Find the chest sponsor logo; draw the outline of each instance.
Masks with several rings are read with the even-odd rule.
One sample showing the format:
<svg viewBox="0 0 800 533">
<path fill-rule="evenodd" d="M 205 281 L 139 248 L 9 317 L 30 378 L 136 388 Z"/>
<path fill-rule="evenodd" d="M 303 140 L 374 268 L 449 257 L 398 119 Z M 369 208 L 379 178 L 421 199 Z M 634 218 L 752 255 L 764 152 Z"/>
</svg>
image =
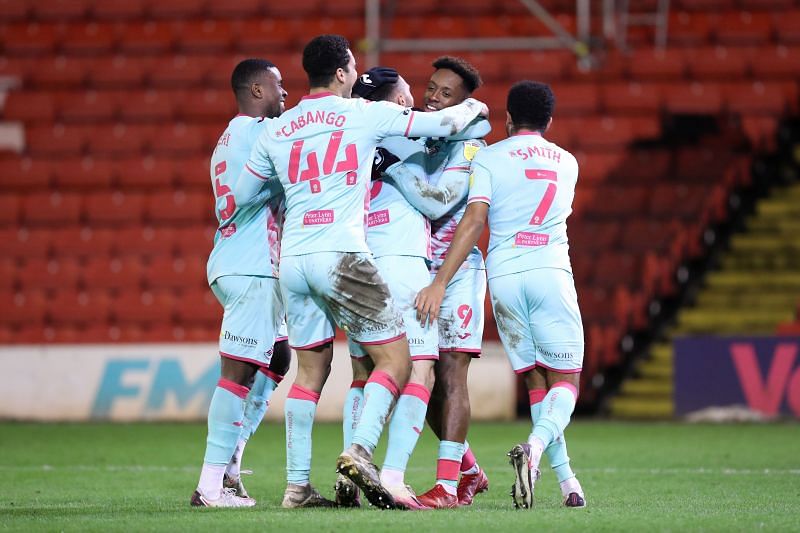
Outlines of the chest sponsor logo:
<svg viewBox="0 0 800 533">
<path fill-rule="evenodd" d="M 323 225 L 332 224 L 334 220 L 334 210 L 315 210 L 306 212 L 303 218 L 303 226 L 312 225 Z"/>
<path fill-rule="evenodd" d="M 549 241 L 549 235 L 545 234 L 526 232 L 520 232 L 516 235 L 514 244 L 515 246 L 530 247 L 534 247 L 547 245 Z"/>
<path fill-rule="evenodd" d="M 390 218 L 388 209 L 370 213 L 368 216 L 368 226 L 371 227 L 375 226 L 388 224 L 390 222 Z"/>
</svg>

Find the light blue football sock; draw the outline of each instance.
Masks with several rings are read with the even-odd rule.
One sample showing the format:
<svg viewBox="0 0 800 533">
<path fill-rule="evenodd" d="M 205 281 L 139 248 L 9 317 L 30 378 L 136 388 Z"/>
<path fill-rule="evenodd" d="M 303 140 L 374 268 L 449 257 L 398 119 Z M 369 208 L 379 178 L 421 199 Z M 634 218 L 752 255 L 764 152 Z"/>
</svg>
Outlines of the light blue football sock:
<svg viewBox="0 0 800 533">
<path fill-rule="evenodd" d="M 246 399 L 243 428 L 242 429 L 241 439 L 247 441 L 256 431 L 268 409 L 269 405 L 269 401 L 274 391 L 277 387 L 278 383 L 270 377 L 260 371 L 256 373 L 251 390 Z"/>
<path fill-rule="evenodd" d="M 286 446 L 287 466 L 287 482 L 293 484 L 308 484 L 310 477 L 312 445 L 312 430 L 319 394 L 293 384 L 289 392 L 285 405 Z"/>
<path fill-rule="evenodd" d="M 351 445 L 353 436 L 362 414 L 364 403 L 364 387 L 366 382 L 362 381 L 353 381 L 345 399 L 343 410 L 343 449 L 347 449 Z"/>
<path fill-rule="evenodd" d="M 410 382 L 404 389 L 393 412 L 388 431 L 388 445 L 382 470 L 390 469 L 400 472 L 404 472 L 424 426 L 427 408 L 431 393 L 422 385 Z"/>
<path fill-rule="evenodd" d="M 243 422 L 244 408 L 244 398 L 248 392 L 247 388 L 224 379 L 220 379 L 211 399 L 208 416 L 208 428 L 207 445 L 204 460 L 205 464 L 227 465 L 236 448 Z"/>
<path fill-rule="evenodd" d="M 540 415 L 534 424 L 530 438 L 538 438 L 544 445 L 546 450 L 564 430 L 569 423 L 571 415 L 575 407 L 577 392 L 574 386 L 564 382 L 559 382 L 552 386 L 542 401 L 540 408 Z"/>
<path fill-rule="evenodd" d="M 563 482 L 571 478 L 576 477 L 570 466 L 570 459 L 567 452 L 567 446 L 563 432 L 546 448 L 545 453 L 552 468 L 555 472 L 559 482 Z M 541 401 L 531 405 L 531 416 L 534 424 L 540 415 Z"/>
<path fill-rule="evenodd" d="M 388 417 L 394 402 L 399 393 L 398 388 L 393 378 L 384 372 L 375 370 L 371 375 L 364 389 L 365 402 L 363 410 L 352 439 L 352 443 L 360 445 L 371 454 L 376 447 L 384 426 L 385 421 Z"/>
<path fill-rule="evenodd" d="M 460 465 L 464 451 L 464 442 L 440 441 L 438 453 L 437 470 L 437 476 L 436 483 L 449 486 L 455 488 L 458 484 L 460 469 Z"/>
</svg>

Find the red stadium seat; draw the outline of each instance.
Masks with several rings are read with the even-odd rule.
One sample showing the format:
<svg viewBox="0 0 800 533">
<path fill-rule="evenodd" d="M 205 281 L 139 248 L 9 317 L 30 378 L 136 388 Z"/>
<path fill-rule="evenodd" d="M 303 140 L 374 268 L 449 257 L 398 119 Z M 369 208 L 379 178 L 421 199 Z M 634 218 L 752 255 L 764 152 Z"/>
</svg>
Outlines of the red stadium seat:
<svg viewBox="0 0 800 533">
<path fill-rule="evenodd" d="M 93 58 L 86 63 L 86 77 L 90 85 L 94 88 L 115 88 L 131 90 L 142 85 L 155 60 L 149 57 L 140 57 L 121 55 L 112 55 Z M 124 111 L 127 106 L 122 106 Z"/>
<path fill-rule="evenodd" d="M 157 129 L 150 142 L 150 149 L 152 153 L 161 156 L 178 156 L 193 155 L 199 152 L 206 150 L 210 151 L 213 147 L 204 139 L 204 132 L 199 127 L 187 125 L 183 123 L 178 123 L 173 125 L 169 124 Z"/>
<path fill-rule="evenodd" d="M 25 21 L 31 17 L 32 5 L 26 2 L 16 1 L 7 1 L 3 2 L 0 2 L 0 20 L 9 21 L 7 22 Z"/>
<path fill-rule="evenodd" d="M 170 291 L 155 291 L 125 290 L 114 301 L 112 305 L 112 313 L 120 325 L 125 324 L 137 325 L 166 324 L 171 323 L 174 313 L 175 299 Z"/>
<path fill-rule="evenodd" d="M 743 49 L 736 47 L 718 46 L 714 47 L 704 47 L 689 49 L 686 52 L 689 59 L 689 69 L 694 79 L 698 80 L 721 79 L 729 79 L 738 80 L 745 77 L 749 62 L 749 58 L 753 51 L 748 48 Z"/>
<path fill-rule="evenodd" d="M 600 187 L 594 202 L 586 208 L 585 213 L 586 217 L 616 219 L 636 217 L 642 214 L 647 207 L 650 191 L 649 186 L 639 185 L 628 185 L 624 186 L 606 186 Z"/>
<path fill-rule="evenodd" d="M 75 227 L 57 228 L 52 230 L 52 249 L 55 257 L 108 257 L 117 241 L 121 237 L 116 231 L 106 228 L 85 226 L 83 227 Z"/>
<path fill-rule="evenodd" d="M 626 157 L 620 160 L 618 166 L 611 170 L 608 180 L 618 184 L 628 183 L 634 185 L 645 185 L 666 178 L 671 169 L 673 157 L 669 150 L 659 149 L 637 149 L 627 153 Z"/>
<path fill-rule="evenodd" d="M 796 46 L 789 47 L 781 45 L 759 48 L 757 53 L 752 56 L 751 68 L 754 75 L 761 79 L 766 78 L 771 79 L 775 78 L 780 79 L 795 79 L 797 73 L 800 69 L 800 47 Z"/>
<path fill-rule="evenodd" d="M 117 235 L 118 239 L 114 246 L 115 252 L 120 256 L 132 256 L 136 257 L 145 256 L 151 257 L 156 256 L 172 256 L 176 249 L 176 229 L 168 227 L 133 226 L 118 230 Z"/>
<path fill-rule="evenodd" d="M 163 54 L 167 52 L 172 48 L 174 39 L 173 32 L 172 23 L 151 21 L 137 22 L 128 22 L 121 32 L 119 39 L 120 49 L 123 54 Z"/>
<path fill-rule="evenodd" d="M 194 193 L 185 193 L 180 191 L 151 194 L 148 204 L 147 218 L 149 222 L 156 225 L 163 224 L 182 224 L 186 225 L 199 224 L 209 221 L 213 215 L 213 199 L 210 194 Z"/>
<path fill-rule="evenodd" d="M 687 182 L 700 183 L 705 182 L 709 183 L 717 181 L 727 167 L 732 158 L 730 152 L 717 150 L 707 147 L 682 148 L 677 154 L 676 165 L 673 175 L 673 179 Z"/>
<path fill-rule="evenodd" d="M 29 71 L 28 79 L 30 87 L 50 91 L 54 88 L 62 89 L 75 88 L 80 88 L 85 82 L 89 68 L 89 60 L 85 59 L 60 55 L 56 56 L 47 56 L 36 59 L 36 67 Z"/>
<path fill-rule="evenodd" d="M 89 0 L 52 0 L 47 2 L 33 2 L 33 15 L 40 20 L 50 20 L 60 22 L 67 20 L 81 20 L 86 16 L 93 3 Z"/>
<path fill-rule="evenodd" d="M 102 20 L 108 19 L 111 20 L 119 20 L 123 21 L 140 19 L 144 17 L 149 0 L 127 0 L 124 2 L 94 2 L 92 13 L 95 18 Z"/>
<path fill-rule="evenodd" d="M 641 271 L 639 262 L 634 255 L 626 253 L 607 253 L 598 257 L 594 263 L 593 276 L 593 285 L 600 287 L 614 288 L 619 285 L 632 287 L 639 285 L 641 278 Z"/>
<path fill-rule="evenodd" d="M 17 284 L 17 279 L 16 279 L 19 267 L 17 265 L 18 261 L 14 258 L 4 256 L 0 258 L 0 292 L 5 292 L 14 290 L 14 289 Z"/>
<path fill-rule="evenodd" d="M 711 19 L 712 15 L 708 13 L 697 12 L 677 11 L 670 11 L 668 26 L 668 38 L 669 44 L 676 45 L 704 45 L 709 43 L 711 39 L 711 35 L 714 24 Z"/>
<path fill-rule="evenodd" d="M 115 26 L 110 23 L 84 22 L 69 25 L 66 30 L 63 37 L 61 49 L 63 53 L 71 55 L 97 55 L 104 54 L 113 49 L 117 38 Z"/>
<path fill-rule="evenodd" d="M 753 44 L 757 45 L 771 42 L 773 31 L 773 18 L 771 13 L 753 13 L 745 11 L 733 11 L 721 13 L 716 29 L 716 37 L 718 42 L 722 44 L 738 45 Z"/>
<path fill-rule="evenodd" d="M 21 208 L 19 198 L 18 196 L 11 194 L 5 194 L 0 197 L 0 224 L 5 226 L 10 225 L 16 225 L 20 222 L 21 216 Z"/>
<path fill-rule="evenodd" d="M 216 299 L 210 289 L 206 288 L 202 290 L 192 290 L 186 291 L 178 298 L 176 307 L 179 323 L 188 330 L 194 325 L 202 325 L 209 328 L 216 328 L 217 335 L 221 323 L 223 308 Z"/>
<path fill-rule="evenodd" d="M 170 0 L 167 2 L 151 2 L 149 5 L 149 14 L 154 18 L 178 19 L 182 20 L 200 17 L 204 15 L 205 11 L 206 2 L 195 0 Z"/>
<path fill-rule="evenodd" d="M 92 129 L 92 135 L 88 137 L 88 152 L 94 156 L 119 158 L 120 157 L 129 157 L 140 153 L 149 144 L 157 126 L 134 125 L 121 123 L 97 126 Z"/>
<path fill-rule="evenodd" d="M 177 182 L 180 188 L 187 191 L 194 190 L 200 192 L 207 192 L 211 191 L 211 185 L 209 179 L 210 151 L 208 154 L 197 156 L 190 156 L 174 159 L 174 168 L 177 178 Z"/>
<path fill-rule="evenodd" d="M 2 41 L 5 55 L 39 55 L 52 54 L 55 50 L 56 46 L 60 39 L 60 30 L 54 24 L 44 23 L 32 23 L 22 22 L 8 25 L 4 30 Z"/>
<path fill-rule="evenodd" d="M 51 247 L 51 231 L 46 229 L 4 226 L 0 231 L 0 236 L 4 245 L 4 252 L 8 257 L 19 258 L 45 257 L 50 253 Z"/>
<path fill-rule="evenodd" d="M 27 225 L 45 225 L 50 226 L 62 224 L 76 224 L 80 218 L 82 201 L 80 195 L 75 193 L 54 193 L 37 193 L 26 195 L 23 199 L 23 219 Z"/>
<path fill-rule="evenodd" d="M 662 93 L 662 85 L 655 83 L 644 84 L 634 81 L 630 82 L 621 82 L 605 84 L 600 87 L 602 101 L 606 112 L 613 114 L 638 114 L 642 113 L 657 114 L 663 105 L 664 97 Z"/>
<path fill-rule="evenodd" d="M 237 114 L 237 108 L 236 103 L 230 90 L 206 90 L 199 93 L 189 102 L 184 102 L 181 106 L 181 115 L 187 122 L 206 121 L 214 122 L 219 125 L 220 133 L 222 133 L 223 125 Z"/>
<path fill-rule="evenodd" d="M 616 221 L 591 221 L 583 219 L 582 220 L 569 223 L 568 228 L 568 234 L 571 249 L 576 249 L 584 253 L 590 252 L 595 253 L 599 253 L 615 249 L 619 240 L 620 230 L 620 223 Z"/>
<path fill-rule="evenodd" d="M 3 323 L 17 326 L 40 327 L 44 320 L 48 304 L 47 299 L 44 292 L 40 290 L 14 292 L 0 291 L 0 306 L 4 310 L 3 317 Z"/>
<path fill-rule="evenodd" d="M 118 191 L 114 192 L 99 192 L 87 194 L 85 198 L 85 218 L 90 224 L 102 227 L 113 225 L 137 224 L 141 222 L 144 213 L 145 197 L 142 193 L 126 193 Z"/>
<path fill-rule="evenodd" d="M 51 92 L 37 92 L 13 90 L 9 91 L 3 112 L 3 116 L 5 120 L 17 121 L 22 121 L 27 124 L 38 123 L 51 123 L 54 119 L 56 115 L 56 104 L 54 96 Z"/>
<path fill-rule="evenodd" d="M 795 9 L 787 12 L 781 13 L 775 17 L 774 22 L 776 31 L 778 38 L 778 42 L 784 44 L 800 44 L 800 10 Z"/>
<path fill-rule="evenodd" d="M 117 171 L 117 163 L 111 160 L 88 157 L 72 157 L 63 159 L 53 166 L 54 176 L 54 184 L 61 190 L 76 189 L 89 191 L 99 189 L 107 189 L 111 186 Z"/>
<path fill-rule="evenodd" d="M 59 109 L 58 113 L 61 120 L 66 123 L 105 122 L 112 121 L 117 113 L 120 106 L 125 104 L 118 101 L 117 94 L 103 91 L 75 91 L 62 94 L 59 100 Z"/>
<path fill-rule="evenodd" d="M 253 18 L 236 22 L 236 30 L 233 37 L 233 45 L 240 54 L 263 54 L 264 50 L 277 51 L 285 50 L 292 46 L 297 39 L 292 30 L 291 26 L 283 20 L 271 18 Z M 231 65 L 223 71 L 227 72 L 228 82 L 230 82 L 230 75 L 235 65 L 234 61 L 227 61 Z M 277 66 L 286 77 L 283 71 L 285 61 L 275 59 Z"/>
<path fill-rule="evenodd" d="M 64 257 L 57 259 L 45 259 L 31 258 L 26 260 L 18 271 L 17 279 L 23 290 L 38 289 L 75 289 L 78 285 L 81 271 L 77 259 Z"/>
<path fill-rule="evenodd" d="M 181 54 L 174 55 L 162 55 L 154 60 L 153 64 L 149 71 L 148 78 L 152 87 L 170 89 L 182 89 L 193 86 L 199 87 L 203 85 L 210 72 L 219 63 L 219 56 L 211 55 L 195 55 L 189 56 Z M 231 66 L 231 71 L 227 72 L 228 84 L 230 83 L 230 76 L 233 66 Z"/>
<path fill-rule="evenodd" d="M 635 50 L 630 56 L 628 69 L 632 77 L 636 80 L 680 80 L 684 78 L 687 72 L 687 59 L 683 50 L 674 48 L 667 48 L 662 50 L 656 49 Z"/>
<path fill-rule="evenodd" d="M 598 183 L 604 181 L 607 177 L 612 169 L 617 165 L 624 156 L 622 153 L 606 153 L 575 151 L 573 154 L 577 159 L 579 166 L 579 183 L 578 187 L 582 188 L 583 184 L 588 183 Z"/>
<path fill-rule="evenodd" d="M 260 0 L 237 0 L 234 2 L 211 2 L 207 7 L 209 16 L 213 18 L 257 18 L 261 13 L 263 2 Z"/>
<path fill-rule="evenodd" d="M 175 183 L 175 172 L 173 159 L 148 156 L 143 158 L 135 157 L 118 161 L 119 186 L 126 190 L 138 190 L 151 191 L 159 189 L 172 189 Z"/>
<path fill-rule="evenodd" d="M 143 267 L 141 261 L 138 257 L 129 256 L 121 258 L 93 257 L 86 261 L 83 271 L 83 286 L 95 289 L 124 289 L 137 290 L 141 287 Z"/>
<path fill-rule="evenodd" d="M 140 90 L 123 93 L 119 99 L 121 106 L 121 118 L 128 123 L 145 122 L 166 123 L 172 121 L 176 113 L 178 104 L 181 99 L 187 96 L 181 91 Z"/>
<path fill-rule="evenodd" d="M 595 114 L 598 110 L 599 104 L 599 87 L 589 83 L 575 84 L 570 84 L 558 83 L 553 85 L 552 90 L 557 96 L 558 116 L 569 115 L 577 115 L 579 116 Z M 506 91 L 505 90 L 502 108 L 504 108 Z"/>
<path fill-rule="evenodd" d="M 552 82 L 563 78 L 566 72 L 575 65 L 575 56 L 571 52 L 559 50 L 553 51 L 510 51 L 503 54 L 505 58 L 504 64 L 506 71 L 516 73 L 521 77 L 526 77 L 546 82 Z"/>
<path fill-rule="evenodd" d="M 264 5 L 268 15 L 280 17 L 295 17 L 303 19 L 312 18 L 321 11 L 321 4 L 320 0 L 295 0 L 290 4 L 286 4 L 278 2 L 271 2 Z"/>
<path fill-rule="evenodd" d="M 201 290 L 207 287 L 206 266 L 207 256 L 186 256 L 178 258 L 159 256 L 152 259 L 146 271 L 145 279 L 148 286 L 152 289 L 194 289 Z"/>
<path fill-rule="evenodd" d="M 73 156 L 81 154 L 85 145 L 87 132 L 81 127 L 57 125 L 37 126 L 26 128 L 26 151 L 33 157 L 54 157 Z"/>
<path fill-rule="evenodd" d="M 678 114 L 719 114 L 723 108 L 722 92 L 719 86 L 712 83 L 693 82 L 688 84 L 687 83 L 673 84 L 663 89 L 665 97 L 667 111 Z"/>
<path fill-rule="evenodd" d="M 727 85 L 724 90 L 729 112 L 743 114 L 766 114 L 779 117 L 788 111 L 796 111 L 798 102 L 797 84 L 789 82 L 763 82 L 758 81 L 751 83 L 739 83 Z"/>
<path fill-rule="evenodd" d="M 24 191 L 42 189 L 49 187 L 52 176 L 51 163 L 45 160 L 33 159 L 26 157 L 8 156 L 0 157 L 0 190 L 4 191 Z"/>
<path fill-rule="evenodd" d="M 234 30 L 231 22 L 223 19 L 207 19 L 205 20 L 194 20 L 182 22 L 178 28 L 178 37 L 177 48 L 187 53 L 206 53 L 213 54 L 226 52 L 230 49 L 233 39 Z"/>
<path fill-rule="evenodd" d="M 192 256 L 201 255 L 207 257 L 211 251 L 213 246 L 213 241 L 216 231 L 216 226 L 206 225 L 198 225 L 179 228 L 176 229 L 176 245 L 178 253 L 182 256 Z"/>
</svg>

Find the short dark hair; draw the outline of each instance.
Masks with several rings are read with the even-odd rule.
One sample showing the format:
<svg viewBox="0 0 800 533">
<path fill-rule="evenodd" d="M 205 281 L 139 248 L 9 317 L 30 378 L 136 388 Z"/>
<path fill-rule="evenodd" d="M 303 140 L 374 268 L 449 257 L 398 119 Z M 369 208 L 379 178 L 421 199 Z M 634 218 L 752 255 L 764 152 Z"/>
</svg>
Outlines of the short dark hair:
<svg viewBox="0 0 800 533">
<path fill-rule="evenodd" d="M 265 59 L 246 59 L 238 63 L 234 69 L 231 78 L 231 83 L 232 89 L 237 98 L 244 94 L 256 80 L 258 75 L 271 68 L 277 68 L 275 64 Z"/>
<path fill-rule="evenodd" d="M 399 77 L 397 70 L 390 67 L 378 66 L 363 72 L 354 85 L 352 91 L 352 95 L 373 101 L 382 101 L 389 100 L 397 88 Z"/>
<path fill-rule="evenodd" d="M 555 106 L 555 97 L 549 85 L 541 82 L 523 80 L 514 84 L 509 91 L 507 99 L 507 110 L 515 127 L 526 127 L 536 131 L 544 132 L 553 114 Z"/>
<path fill-rule="evenodd" d="M 303 51 L 302 65 L 308 76 L 310 87 L 322 87 L 330 85 L 338 68 L 342 68 L 346 71 L 349 61 L 348 51 L 350 47 L 348 40 L 340 35 L 325 34 L 316 37 L 307 44 Z"/>
<path fill-rule="evenodd" d="M 482 85 L 483 82 L 477 69 L 463 58 L 451 56 L 442 56 L 433 61 L 432 66 L 436 69 L 448 69 L 454 72 L 460 76 L 467 90 L 470 94 Z"/>
</svg>

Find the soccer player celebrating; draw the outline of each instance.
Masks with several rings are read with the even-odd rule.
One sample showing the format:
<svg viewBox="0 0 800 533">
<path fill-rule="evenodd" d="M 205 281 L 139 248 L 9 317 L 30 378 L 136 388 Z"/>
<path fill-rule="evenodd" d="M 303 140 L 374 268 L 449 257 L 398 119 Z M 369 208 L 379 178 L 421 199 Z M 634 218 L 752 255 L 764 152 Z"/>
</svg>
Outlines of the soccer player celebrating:
<svg viewBox="0 0 800 533">
<path fill-rule="evenodd" d="M 418 498 L 427 507 L 442 508 L 471 504 L 475 494 L 488 489 L 488 478 L 478 464 L 466 441 L 470 415 L 467 375 L 471 358 L 480 354 L 483 330 L 483 305 L 486 289 L 485 269 L 480 249 L 474 247 L 448 286 L 438 322 L 439 338 L 439 359 L 436 364 L 435 385 L 427 412 L 427 420 L 440 440 L 436 485 Z M 470 161 L 485 143 L 481 140 L 466 138 L 456 139 L 425 139 L 414 154 L 401 156 L 403 162 L 389 167 L 387 171 L 409 202 L 432 220 L 432 275 L 439 267 L 447 255 L 454 231 L 466 208 Z M 427 111 L 446 109 L 463 101 L 482 83 L 479 74 L 472 65 L 460 58 L 445 56 L 433 61 L 434 70 L 424 95 L 424 104 Z M 488 129 L 475 136 L 484 136 Z"/>
<path fill-rule="evenodd" d="M 272 184 L 280 182 L 286 195 L 286 212 L 282 235 L 280 284 L 286 307 L 290 342 L 298 356 L 298 375 L 288 395 L 285 409 L 287 448 L 287 487 L 283 502 L 284 507 L 301 507 L 312 491 L 309 481 L 311 462 L 311 437 L 316 405 L 330 369 L 334 324 L 344 329 L 350 338 L 363 345 L 376 366 L 365 386 L 364 408 L 352 438 L 352 445 L 337 458 L 337 470 L 355 482 L 372 504 L 387 509 L 395 506 L 393 498 L 383 487 L 371 459 L 386 420 L 399 393 L 406 384 L 410 371 L 409 350 L 401 317 L 367 247 L 364 228 L 372 164 L 376 145 L 387 136 L 445 136 L 457 133 L 487 108 L 475 99 L 438 113 L 418 113 L 393 103 L 350 99 L 352 87 L 358 77 L 355 61 L 346 39 L 337 35 L 322 35 L 311 40 L 303 51 L 303 67 L 309 78 L 310 92 L 298 105 L 267 125 L 255 145 L 234 194 L 238 205 L 246 205 Z"/>
<path fill-rule="evenodd" d="M 529 390 L 533 428 L 528 441 L 513 447 L 509 454 L 517 478 L 511 492 L 516 507 L 532 508 L 535 481 L 539 476 L 541 454 L 546 453 L 559 478 L 565 505 L 569 507 L 585 507 L 582 487 L 570 469 L 563 432 L 569 422 L 577 398 L 584 346 L 583 331 L 568 251 L 566 220 L 571 212 L 578 172 L 577 162 L 573 155 L 542 137 L 551 124 L 555 100 L 549 86 L 539 82 L 523 81 L 514 85 L 508 93 L 506 126 L 509 138 L 480 151 L 473 160 L 468 207 L 456 231 L 447 257 L 430 286 L 418 294 L 417 305 L 420 320 L 437 319 L 447 284 L 479 238 L 488 215 L 490 238 L 487 261 L 490 294 L 501 340 L 516 373 L 523 375 Z"/>
<path fill-rule="evenodd" d="M 219 224 L 207 269 L 210 287 L 224 309 L 220 340 L 221 375 L 209 406 L 207 447 L 199 484 L 191 499 L 191 506 L 242 507 L 255 505 L 255 500 L 248 497 L 240 479 L 240 466 L 245 444 L 263 418 L 269 397 L 288 369 L 291 354 L 285 337 L 279 334 L 284 315 L 277 279 L 279 205 L 274 201 L 269 204 L 262 199 L 237 212 L 232 190 L 255 142 L 267 122 L 263 117 L 278 117 L 283 111 L 286 92 L 282 86 L 281 74 L 273 63 L 259 59 L 250 59 L 239 62 L 232 74 L 232 86 L 239 110 L 220 138 L 211 160 L 211 179 L 216 198 L 216 214 Z"/>
</svg>

